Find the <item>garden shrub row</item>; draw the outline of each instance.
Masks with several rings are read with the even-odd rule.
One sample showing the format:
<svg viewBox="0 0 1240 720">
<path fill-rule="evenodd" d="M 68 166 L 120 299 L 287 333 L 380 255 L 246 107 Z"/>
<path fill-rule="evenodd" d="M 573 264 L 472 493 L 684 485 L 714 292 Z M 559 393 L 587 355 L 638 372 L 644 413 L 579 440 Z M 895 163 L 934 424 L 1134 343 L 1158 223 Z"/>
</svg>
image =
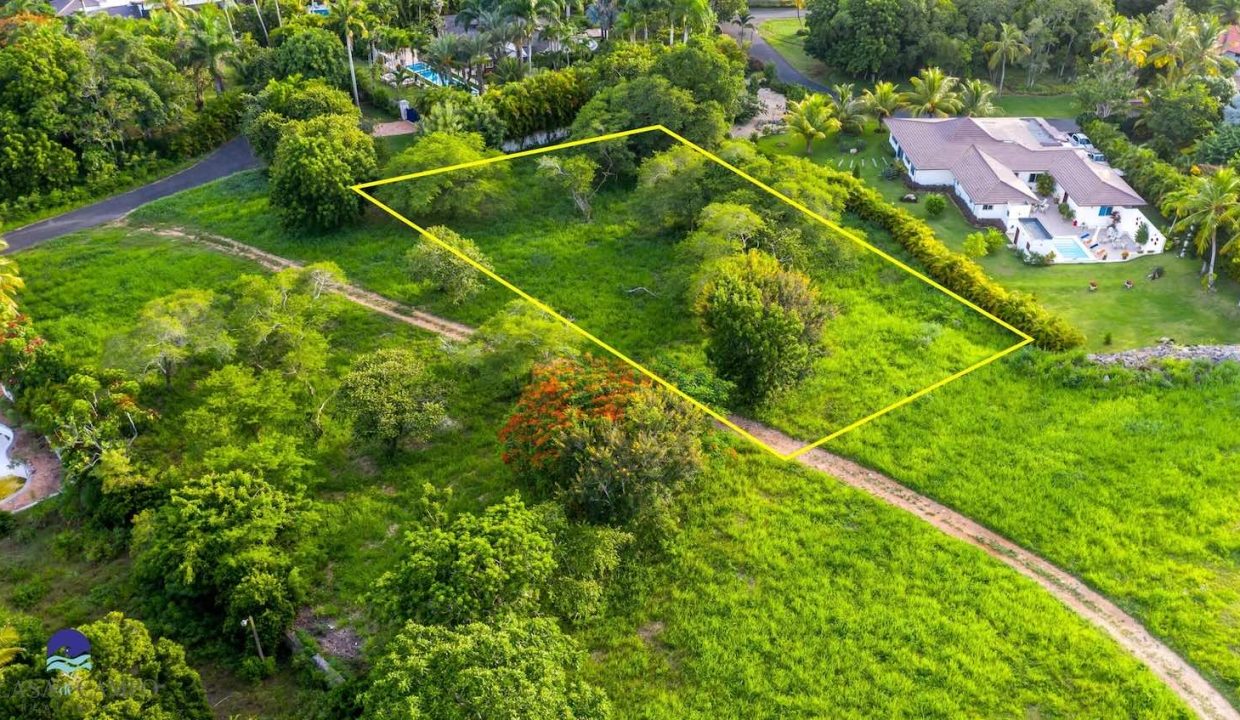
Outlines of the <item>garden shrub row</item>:
<svg viewBox="0 0 1240 720">
<path fill-rule="evenodd" d="M 594 87 L 588 69 L 572 67 L 561 71 L 545 72 L 488 89 L 483 97 L 492 104 L 505 128 L 505 138 L 510 140 L 521 139 L 538 132 L 556 130 L 571 125 L 578 112 L 593 95 Z"/>
<path fill-rule="evenodd" d="M 1029 295 L 1008 290 L 992 280 L 976 262 L 944 245 L 929 226 L 902 209 L 887 202 L 880 193 L 857 182 L 852 182 L 847 208 L 864 220 L 874 223 L 885 230 L 923 265 L 930 276 L 954 292 L 1032 336 L 1039 347 L 1056 351 L 1069 349 L 1084 344 L 1084 335 L 1062 318 L 1047 311 Z"/>
</svg>

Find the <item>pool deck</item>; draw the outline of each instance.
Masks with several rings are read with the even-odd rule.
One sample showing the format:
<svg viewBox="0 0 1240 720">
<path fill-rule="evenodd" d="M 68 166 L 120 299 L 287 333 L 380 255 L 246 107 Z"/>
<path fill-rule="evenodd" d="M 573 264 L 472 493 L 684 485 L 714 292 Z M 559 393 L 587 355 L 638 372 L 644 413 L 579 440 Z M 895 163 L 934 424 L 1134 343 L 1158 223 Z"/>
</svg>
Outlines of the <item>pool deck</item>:
<svg viewBox="0 0 1240 720">
<path fill-rule="evenodd" d="M 1052 238 L 1040 239 L 1027 238 L 1024 233 L 1020 236 L 1018 249 L 1027 249 L 1044 254 L 1049 251 L 1056 251 L 1056 264 L 1112 263 L 1125 261 L 1148 255 L 1161 253 L 1164 248 L 1165 240 L 1160 233 L 1152 233 L 1150 241 L 1144 246 L 1139 245 L 1129 233 L 1122 232 L 1111 238 L 1107 228 L 1096 228 L 1086 227 L 1066 219 L 1055 208 L 1030 215 L 1027 219 L 1039 221 Z M 1086 257 L 1068 257 L 1055 250 L 1054 242 L 1063 242 L 1070 239 L 1085 252 Z"/>
</svg>

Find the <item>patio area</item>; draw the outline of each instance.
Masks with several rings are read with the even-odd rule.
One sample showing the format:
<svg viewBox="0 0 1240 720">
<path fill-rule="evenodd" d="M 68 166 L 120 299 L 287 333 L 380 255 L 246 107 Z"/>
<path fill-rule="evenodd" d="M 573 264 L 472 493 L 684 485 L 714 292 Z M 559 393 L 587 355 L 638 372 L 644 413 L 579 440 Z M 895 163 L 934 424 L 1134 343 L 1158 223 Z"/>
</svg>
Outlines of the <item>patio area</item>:
<svg viewBox="0 0 1240 720">
<path fill-rule="evenodd" d="M 1055 263 L 1124 262 L 1135 258 L 1163 252 L 1166 239 L 1139 210 L 1128 208 L 1123 209 L 1119 223 L 1102 227 L 1087 227 L 1063 217 L 1055 206 L 1041 211 L 1034 211 L 1025 220 L 1036 220 L 1050 237 L 1035 237 L 1024 231 L 1016 239 L 1017 248 L 1041 254 L 1056 253 Z M 1149 240 L 1143 245 L 1136 241 L 1137 228 L 1144 224 L 1149 228 Z"/>
</svg>

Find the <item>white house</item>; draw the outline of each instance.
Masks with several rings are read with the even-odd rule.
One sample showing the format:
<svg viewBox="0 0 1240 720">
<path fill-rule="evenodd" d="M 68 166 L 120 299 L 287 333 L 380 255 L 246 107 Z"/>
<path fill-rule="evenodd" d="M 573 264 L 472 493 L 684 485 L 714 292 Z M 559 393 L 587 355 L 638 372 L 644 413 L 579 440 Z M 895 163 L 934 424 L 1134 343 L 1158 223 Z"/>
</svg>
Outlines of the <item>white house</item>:
<svg viewBox="0 0 1240 720">
<path fill-rule="evenodd" d="M 1165 239 L 1140 211 L 1145 202 L 1080 134 L 1069 134 L 1054 127 L 1041 118 L 887 118 L 891 146 L 908 171 L 910 182 L 916 186 L 951 190 L 976 219 L 1001 221 L 1014 246 L 1043 255 L 1054 251 L 1057 262 L 1118 261 L 1146 253 L 1162 251 Z M 1050 173 L 1054 180 L 1054 193 L 1040 198 L 1035 190 L 1039 175 Z M 1139 228 L 1145 225 L 1149 239 L 1144 245 L 1137 242 Z"/>
</svg>

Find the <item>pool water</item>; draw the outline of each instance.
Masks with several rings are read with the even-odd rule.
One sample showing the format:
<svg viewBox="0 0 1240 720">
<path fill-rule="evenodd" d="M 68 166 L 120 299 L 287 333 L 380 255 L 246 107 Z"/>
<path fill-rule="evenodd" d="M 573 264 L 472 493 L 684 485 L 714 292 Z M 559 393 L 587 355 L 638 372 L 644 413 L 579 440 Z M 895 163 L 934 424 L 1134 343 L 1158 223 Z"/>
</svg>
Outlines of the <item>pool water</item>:
<svg viewBox="0 0 1240 720">
<path fill-rule="evenodd" d="M 1085 260 L 1092 259 L 1090 255 L 1078 242 L 1071 238 L 1057 238 L 1052 241 L 1056 254 L 1059 259 L 1070 260 Z"/>
<path fill-rule="evenodd" d="M 1020 218 L 1019 222 L 1026 232 L 1032 239 L 1045 240 L 1051 239 L 1052 235 L 1038 219 L 1026 217 Z"/>
<path fill-rule="evenodd" d="M 407 66 L 409 70 L 427 80 L 435 85 L 442 86 L 446 84 L 445 79 L 425 62 L 418 62 L 411 65 Z"/>
</svg>

